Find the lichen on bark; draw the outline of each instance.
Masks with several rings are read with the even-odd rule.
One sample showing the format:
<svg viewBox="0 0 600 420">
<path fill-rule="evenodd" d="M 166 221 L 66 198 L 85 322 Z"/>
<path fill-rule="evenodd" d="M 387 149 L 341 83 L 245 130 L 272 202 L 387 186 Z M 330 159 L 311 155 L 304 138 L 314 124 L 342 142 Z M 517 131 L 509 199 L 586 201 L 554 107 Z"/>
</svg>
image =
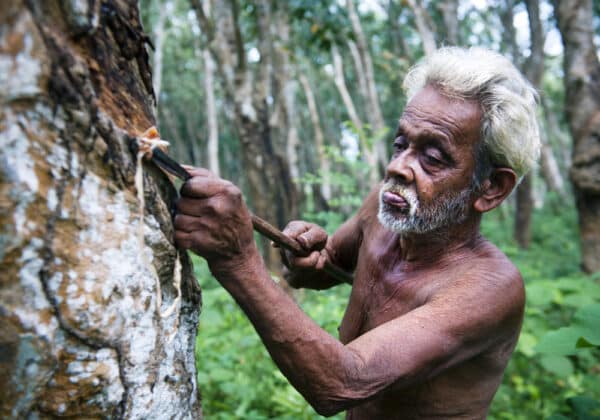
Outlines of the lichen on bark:
<svg viewBox="0 0 600 420">
<path fill-rule="evenodd" d="M 63 416 L 149 418 L 201 418 L 201 410 L 196 381 L 194 349 L 200 305 L 200 292 L 186 253 L 180 253 L 182 268 L 182 301 L 172 316 L 161 319 L 157 305 L 156 280 L 162 288 L 162 311 L 172 303 L 177 293 L 172 285 L 176 254 L 170 209 L 177 192 L 162 173 L 148 164 L 144 168 L 144 245 L 140 244 L 136 235 L 139 209 L 134 185 L 135 157 L 130 149 L 136 135 L 154 124 L 154 101 L 144 35 L 140 24 L 136 2 L 128 0 L 50 1 L 25 0 L 5 3 L 0 14 L 0 208 L 0 388 L 0 418 Z"/>
</svg>

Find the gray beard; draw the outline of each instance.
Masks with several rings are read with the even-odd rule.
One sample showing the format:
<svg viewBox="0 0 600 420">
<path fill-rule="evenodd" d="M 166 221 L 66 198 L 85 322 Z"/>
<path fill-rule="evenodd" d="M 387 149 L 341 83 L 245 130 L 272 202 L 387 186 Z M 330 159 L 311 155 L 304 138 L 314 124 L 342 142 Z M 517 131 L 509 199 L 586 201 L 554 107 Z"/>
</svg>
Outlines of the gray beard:
<svg viewBox="0 0 600 420">
<path fill-rule="evenodd" d="M 414 191 L 390 180 L 383 185 L 380 191 L 378 219 L 384 227 L 398 234 L 422 234 L 441 230 L 449 226 L 459 224 L 466 220 L 471 196 L 474 192 L 472 186 L 457 193 L 443 193 L 435 199 L 431 205 L 425 207 L 421 205 Z M 395 192 L 405 198 L 409 205 L 408 211 L 401 212 L 383 202 L 382 197 L 385 191 Z"/>
</svg>

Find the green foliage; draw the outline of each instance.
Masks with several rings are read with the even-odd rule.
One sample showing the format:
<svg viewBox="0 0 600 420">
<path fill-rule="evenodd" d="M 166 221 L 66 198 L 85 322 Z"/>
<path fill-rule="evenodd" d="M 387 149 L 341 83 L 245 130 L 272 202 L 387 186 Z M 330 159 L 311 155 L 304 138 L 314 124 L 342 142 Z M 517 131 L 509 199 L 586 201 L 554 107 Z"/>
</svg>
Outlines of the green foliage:
<svg viewBox="0 0 600 420">
<path fill-rule="evenodd" d="M 527 302 L 524 322 L 519 342 L 507 369 L 504 380 L 496 396 L 490 412 L 490 419 L 525 419 L 538 418 L 559 419 L 566 418 L 585 419 L 598 418 L 599 413 L 593 414 L 600 400 L 600 352 L 598 348 L 600 307 L 600 287 L 595 278 L 581 274 L 578 267 L 579 255 L 577 243 L 575 210 L 554 196 L 549 196 L 545 208 L 534 214 L 533 241 L 529 250 L 519 250 L 510 237 L 512 230 L 512 218 L 501 218 L 502 212 L 490 215 L 482 229 L 487 236 L 497 243 L 518 266 L 526 283 Z"/>
</svg>

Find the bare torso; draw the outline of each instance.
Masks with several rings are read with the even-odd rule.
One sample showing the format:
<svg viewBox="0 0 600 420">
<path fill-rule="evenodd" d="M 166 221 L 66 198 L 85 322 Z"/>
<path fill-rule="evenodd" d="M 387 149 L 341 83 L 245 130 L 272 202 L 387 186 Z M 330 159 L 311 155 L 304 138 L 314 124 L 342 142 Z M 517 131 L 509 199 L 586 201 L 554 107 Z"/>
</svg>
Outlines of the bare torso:
<svg viewBox="0 0 600 420">
<path fill-rule="evenodd" d="M 443 299 L 446 288 L 461 287 L 461 280 L 477 266 L 482 266 L 484 270 L 500 270 L 508 264 L 513 272 L 513 266 L 496 247 L 481 237 L 474 249 L 462 250 L 454 255 L 445 255 L 443 261 L 424 267 L 413 266 L 400 259 L 400 243 L 396 234 L 386 230 L 372 218 L 368 218 L 370 222 L 363 221 L 363 233 L 358 255 L 354 282 L 348 307 L 339 329 L 340 340 L 345 344 L 376 327 L 410 312 L 434 299 Z M 499 340 L 492 340 L 489 346 L 479 353 L 438 374 L 415 383 L 408 387 L 404 386 L 391 387 L 387 392 L 347 411 L 347 419 L 402 419 L 455 418 L 476 419 L 485 418 L 491 401 L 502 379 L 503 372 L 518 338 L 520 319 L 515 319 L 511 328 L 498 330 Z M 523 288 L 519 277 L 515 282 L 515 287 Z M 450 309 L 447 316 L 454 316 Z M 505 281 L 514 281 L 509 277 Z"/>
</svg>

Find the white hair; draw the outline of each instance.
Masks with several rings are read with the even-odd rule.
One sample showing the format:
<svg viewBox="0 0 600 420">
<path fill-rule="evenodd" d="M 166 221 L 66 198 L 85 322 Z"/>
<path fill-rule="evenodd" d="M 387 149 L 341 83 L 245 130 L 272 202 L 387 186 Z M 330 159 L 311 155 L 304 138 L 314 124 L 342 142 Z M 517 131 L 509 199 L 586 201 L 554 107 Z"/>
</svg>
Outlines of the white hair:
<svg viewBox="0 0 600 420">
<path fill-rule="evenodd" d="M 403 85 L 409 100 L 420 90 L 428 85 L 434 86 L 442 93 L 449 96 L 475 100 L 479 103 L 482 111 L 481 139 L 484 150 L 492 164 L 506 166 L 512 168 L 520 178 L 534 167 L 540 153 L 540 140 L 536 109 L 538 93 L 508 59 L 497 53 L 483 48 L 475 47 L 466 49 L 457 47 L 444 47 L 425 58 L 411 69 L 405 78 Z"/>
</svg>

